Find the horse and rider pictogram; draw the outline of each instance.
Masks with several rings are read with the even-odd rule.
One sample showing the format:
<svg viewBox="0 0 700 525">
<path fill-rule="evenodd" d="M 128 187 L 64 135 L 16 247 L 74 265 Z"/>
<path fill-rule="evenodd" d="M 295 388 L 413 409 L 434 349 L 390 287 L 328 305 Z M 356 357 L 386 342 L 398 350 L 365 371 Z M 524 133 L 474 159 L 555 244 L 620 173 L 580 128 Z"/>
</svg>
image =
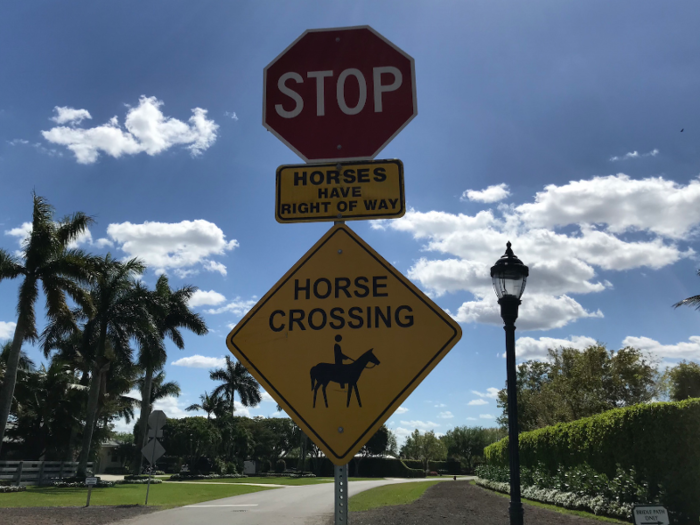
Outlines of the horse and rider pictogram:
<svg viewBox="0 0 700 525">
<path fill-rule="evenodd" d="M 313 404 L 315 409 L 318 390 L 321 386 L 326 408 L 328 408 L 326 389 L 330 382 L 338 383 L 342 389 L 348 384 L 346 408 L 350 406 L 353 389 L 359 406 L 362 407 L 357 383 L 365 368 L 373 368 L 380 364 L 372 349 L 365 352 L 356 360 L 344 354 L 339 343 L 342 339 L 342 335 L 336 335 L 334 349 L 335 363 L 320 363 L 311 368 L 310 372 L 311 382 L 311 388 L 314 393 Z M 354 361 L 349 364 L 342 364 L 344 360 Z M 373 364 L 373 367 L 368 367 L 367 364 Z"/>
</svg>

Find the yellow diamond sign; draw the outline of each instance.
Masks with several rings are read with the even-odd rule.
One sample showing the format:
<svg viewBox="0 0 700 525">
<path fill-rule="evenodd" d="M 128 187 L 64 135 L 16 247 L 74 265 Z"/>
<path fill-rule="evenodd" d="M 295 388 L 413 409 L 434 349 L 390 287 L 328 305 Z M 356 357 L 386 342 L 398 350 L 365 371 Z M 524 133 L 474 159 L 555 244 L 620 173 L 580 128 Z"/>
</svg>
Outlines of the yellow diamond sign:
<svg viewBox="0 0 700 525">
<path fill-rule="evenodd" d="M 335 465 L 344 465 L 350 460 L 460 339 L 461 331 L 459 325 L 345 225 L 336 225 L 327 232 L 271 289 L 236 326 L 226 339 L 230 350 Z"/>
</svg>

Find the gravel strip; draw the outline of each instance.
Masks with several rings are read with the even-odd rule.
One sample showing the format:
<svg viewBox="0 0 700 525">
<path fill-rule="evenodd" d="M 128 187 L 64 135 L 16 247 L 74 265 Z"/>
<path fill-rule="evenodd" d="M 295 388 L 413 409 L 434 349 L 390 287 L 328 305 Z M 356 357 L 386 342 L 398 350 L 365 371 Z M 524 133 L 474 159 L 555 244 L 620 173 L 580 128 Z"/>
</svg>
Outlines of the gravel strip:
<svg viewBox="0 0 700 525">
<path fill-rule="evenodd" d="M 353 512 L 348 520 L 351 525 L 428 525 L 432 524 L 449 525 L 509 525 L 509 499 L 499 496 L 479 487 L 472 485 L 467 481 L 439 483 L 431 487 L 416 501 L 407 505 L 393 506 L 360 512 Z M 529 525 L 601 525 L 601 521 L 564 514 L 524 504 L 524 524 Z"/>
<path fill-rule="evenodd" d="M 125 519 L 130 518 L 160 510 L 159 506 L 125 505 L 123 506 L 91 506 L 87 508 L 83 507 L 34 507 L 0 508 L 0 523 L 10 525 L 107 525 Z"/>
</svg>

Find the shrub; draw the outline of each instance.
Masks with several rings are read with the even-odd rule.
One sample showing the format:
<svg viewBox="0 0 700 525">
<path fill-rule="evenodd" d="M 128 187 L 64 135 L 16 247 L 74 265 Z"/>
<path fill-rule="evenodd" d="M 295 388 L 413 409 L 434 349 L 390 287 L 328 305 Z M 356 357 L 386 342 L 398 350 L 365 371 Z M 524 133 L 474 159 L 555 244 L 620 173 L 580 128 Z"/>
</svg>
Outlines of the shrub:
<svg viewBox="0 0 700 525">
<path fill-rule="evenodd" d="M 275 467 L 275 472 L 278 473 L 283 473 L 286 469 L 286 464 L 284 460 L 280 459 L 276 462 Z"/>
<path fill-rule="evenodd" d="M 606 475 L 614 491 L 624 495 L 626 499 L 634 498 L 637 486 L 644 486 L 651 498 L 660 500 L 668 509 L 690 516 L 692 521 L 697 522 L 700 511 L 700 476 L 696 476 L 700 469 L 700 398 L 677 402 L 644 404 L 610 411 L 569 423 L 564 423 L 521 434 L 519 442 L 521 463 L 523 467 L 532 468 L 541 463 L 548 475 L 555 476 L 560 467 L 568 471 L 574 467 L 586 465 L 597 474 Z M 508 466 L 508 439 L 506 438 L 485 448 L 485 456 L 490 466 Z"/>
<path fill-rule="evenodd" d="M 387 458 L 370 458 L 363 459 L 359 467 L 359 474 L 364 477 L 387 477 L 410 478 L 424 478 L 426 474 L 422 466 L 418 468 L 412 468 L 407 464 L 414 463 L 414 462 L 404 460 Z M 417 464 L 422 465 L 417 460 Z"/>
<path fill-rule="evenodd" d="M 431 476 L 438 476 L 438 472 L 434 471 L 430 471 L 428 475 Z"/>
<path fill-rule="evenodd" d="M 0 493 L 10 493 L 26 491 L 26 486 L 14 486 L 0 485 Z"/>
<path fill-rule="evenodd" d="M 207 474 L 209 475 L 199 474 L 181 473 L 172 475 L 168 480 L 171 481 L 184 481 L 196 479 L 233 479 L 246 478 L 249 476 L 242 474 L 228 474 L 224 475 L 214 474 Z"/>
</svg>

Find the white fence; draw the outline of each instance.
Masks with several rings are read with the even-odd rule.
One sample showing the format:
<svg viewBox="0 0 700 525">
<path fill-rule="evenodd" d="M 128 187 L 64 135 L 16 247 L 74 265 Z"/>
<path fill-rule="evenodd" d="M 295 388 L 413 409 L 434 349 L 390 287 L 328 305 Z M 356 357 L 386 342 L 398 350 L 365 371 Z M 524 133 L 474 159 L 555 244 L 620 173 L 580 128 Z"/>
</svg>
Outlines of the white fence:
<svg viewBox="0 0 700 525">
<path fill-rule="evenodd" d="M 65 478 L 75 476 L 78 466 L 78 462 L 40 461 L 0 461 L 0 481 L 9 481 L 17 485 L 37 485 L 49 483 L 57 478 Z M 93 464 L 90 462 L 87 467 L 91 469 Z"/>
</svg>

